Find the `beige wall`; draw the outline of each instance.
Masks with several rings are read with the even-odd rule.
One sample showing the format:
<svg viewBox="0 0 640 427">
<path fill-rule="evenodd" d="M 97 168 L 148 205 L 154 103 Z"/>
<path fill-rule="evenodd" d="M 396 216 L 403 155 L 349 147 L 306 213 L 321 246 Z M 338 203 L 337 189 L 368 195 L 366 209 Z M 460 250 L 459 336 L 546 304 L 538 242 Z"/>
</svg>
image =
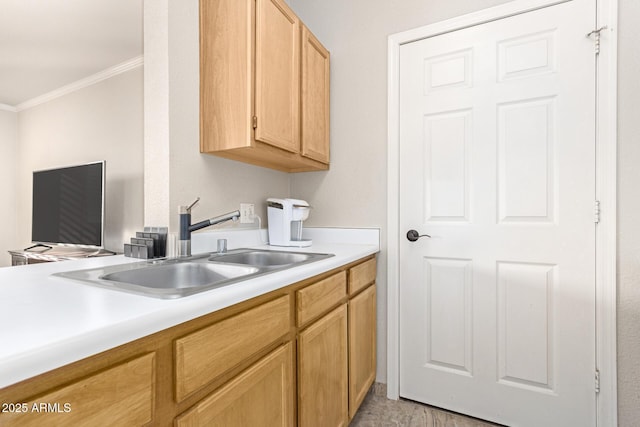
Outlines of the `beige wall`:
<svg viewBox="0 0 640 427">
<path fill-rule="evenodd" d="M 17 246 L 26 246 L 31 240 L 31 199 L 32 171 L 42 169 L 106 160 L 106 207 L 105 248 L 121 252 L 125 241 L 143 226 L 143 67 L 134 69 L 18 113 L 19 150 L 17 154 L 18 216 L 18 227 Z"/>
<path fill-rule="evenodd" d="M 291 6 L 332 53 L 331 120 L 332 163 L 330 172 L 298 174 L 291 177 L 291 196 L 309 200 L 315 208 L 308 224 L 321 226 L 374 226 L 386 229 L 387 89 L 387 35 L 506 2 L 506 0 L 428 0 L 379 1 L 357 0 L 327 0 L 323 1 L 291 0 Z M 635 0 L 619 0 L 619 156 L 618 201 L 619 223 L 618 336 L 619 426 L 635 426 L 640 418 L 640 217 L 640 193 L 637 186 L 640 181 L 640 145 L 637 141 L 640 130 L 638 115 L 638 100 L 640 96 L 640 58 L 637 54 L 637 44 L 640 40 L 640 3 Z M 383 240 L 379 271 L 380 289 L 378 296 L 379 358 L 378 381 L 386 381 L 386 242 Z"/>
<path fill-rule="evenodd" d="M 640 128 L 639 111 L 640 89 L 640 56 L 637 51 L 640 40 L 640 3 L 636 0 L 619 0 L 618 99 L 618 271 L 618 411 L 620 426 L 638 426 L 640 418 L 640 189 Z"/>
<path fill-rule="evenodd" d="M 170 157 L 157 163 L 146 163 L 145 175 L 157 175 L 163 172 L 153 169 L 166 162 L 169 166 L 169 177 L 168 186 L 154 188 L 154 196 L 145 194 L 145 208 L 149 209 L 157 204 L 157 199 L 169 199 L 169 205 L 160 207 L 165 211 L 159 217 L 168 217 L 173 232 L 178 230 L 178 206 L 191 203 L 197 196 L 202 199 L 193 212 L 193 221 L 219 215 L 239 208 L 240 203 L 255 203 L 256 213 L 266 220 L 266 197 L 285 197 L 289 195 L 289 174 L 199 153 L 199 43 L 198 0 L 145 1 L 145 52 L 147 68 L 145 72 L 145 87 L 157 87 L 168 92 L 168 99 L 155 99 L 154 112 L 146 111 L 145 133 L 158 132 L 158 126 L 166 126 L 162 121 L 163 114 L 168 114 L 169 150 L 164 156 Z M 149 50 L 146 46 L 153 46 L 165 42 L 168 46 L 168 58 L 162 62 L 162 50 Z M 153 151 L 154 140 L 146 140 L 145 151 Z M 240 227 L 240 225 L 227 223 L 223 227 Z"/>
<path fill-rule="evenodd" d="M 169 225 L 169 97 L 168 60 L 169 56 L 168 41 L 168 0 L 144 0 L 144 7 L 144 88 L 144 224 L 149 225 Z"/>
<path fill-rule="evenodd" d="M 17 113 L 3 110 L 0 109 L 0 198 L 3 202 L 0 212 L 0 268 L 11 264 L 9 255 L 6 251 L 19 247 L 16 230 L 17 220 L 16 186 L 17 182 L 16 175 L 16 163 L 18 143 L 18 118 Z"/>
</svg>

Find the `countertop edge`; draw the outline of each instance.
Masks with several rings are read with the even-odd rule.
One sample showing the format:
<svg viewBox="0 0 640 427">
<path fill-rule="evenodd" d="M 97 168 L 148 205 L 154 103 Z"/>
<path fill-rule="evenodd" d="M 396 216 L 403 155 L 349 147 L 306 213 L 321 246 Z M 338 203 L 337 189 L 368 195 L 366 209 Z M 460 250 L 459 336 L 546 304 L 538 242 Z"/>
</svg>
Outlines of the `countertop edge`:
<svg viewBox="0 0 640 427">
<path fill-rule="evenodd" d="M 379 245 L 340 245 L 324 244 L 321 249 L 325 250 L 333 245 L 340 254 L 324 260 L 249 280 L 238 287 L 207 292 L 180 299 L 180 303 L 171 303 L 178 300 L 167 300 L 166 306 L 131 318 L 82 333 L 25 351 L 15 353 L 0 359 L 0 390 L 22 381 L 153 334 L 194 319 L 324 273 L 378 253 L 380 249 Z"/>
</svg>

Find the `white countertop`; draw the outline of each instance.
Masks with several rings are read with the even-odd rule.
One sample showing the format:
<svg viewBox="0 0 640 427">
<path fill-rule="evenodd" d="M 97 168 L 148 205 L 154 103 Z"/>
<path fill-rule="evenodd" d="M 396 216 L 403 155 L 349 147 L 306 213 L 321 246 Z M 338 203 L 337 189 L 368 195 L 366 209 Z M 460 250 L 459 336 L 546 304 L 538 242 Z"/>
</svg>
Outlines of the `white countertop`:
<svg viewBox="0 0 640 427">
<path fill-rule="evenodd" d="M 264 275 L 228 286 L 177 299 L 164 300 L 96 287 L 67 279 L 50 276 L 54 273 L 140 261 L 122 256 L 105 257 L 0 268 L 0 324 L 4 326 L 0 343 L 0 388 L 4 387 L 218 310 L 303 280 L 379 252 L 379 229 L 314 229 L 307 231 L 314 241 L 310 248 L 285 248 L 246 244 L 247 238 L 235 239 L 231 231 L 227 236 L 230 249 L 241 247 L 327 253 L 336 254 L 332 257 L 286 270 Z M 194 251 L 204 252 L 215 246 L 215 239 L 222 236 L 218 233 L 194 233 L 193 241 Z"/>
</svg>

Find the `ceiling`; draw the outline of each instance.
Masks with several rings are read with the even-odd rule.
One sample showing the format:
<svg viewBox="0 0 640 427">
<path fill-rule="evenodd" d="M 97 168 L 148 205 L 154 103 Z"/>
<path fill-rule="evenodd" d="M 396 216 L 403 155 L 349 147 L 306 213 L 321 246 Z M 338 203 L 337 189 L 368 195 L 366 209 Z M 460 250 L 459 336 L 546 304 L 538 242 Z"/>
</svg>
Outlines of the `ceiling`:
<svg viewBox="0 0 640 427">
<path fill-rule="evenodd" d="M 22 103 L 141 55 L 143 51 L 143 0 L 0 0 L 0 99 L 0 103 L 14 107 Z"/>
</svg>

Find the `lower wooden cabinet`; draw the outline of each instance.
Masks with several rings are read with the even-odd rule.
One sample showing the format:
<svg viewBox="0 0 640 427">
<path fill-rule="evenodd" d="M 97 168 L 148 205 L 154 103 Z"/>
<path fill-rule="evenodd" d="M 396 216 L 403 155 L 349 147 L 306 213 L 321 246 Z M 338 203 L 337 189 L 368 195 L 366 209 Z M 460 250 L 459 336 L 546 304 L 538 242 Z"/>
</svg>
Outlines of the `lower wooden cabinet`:
<svg viewBox="0 0 640 427">
<path fill-rule="evenodd" d="M 347 284 L 346 277 L 346 272 L 343 271 L 301 289 L 296 292 L 296 306 L 297 326 L 304 328 L 308 323 L 325 314 L 340 303 L 345 301 Z"/>
<path fill-rule="evenodd" d="M 1 399 L 3 406 L 0 418 L 0 425 L 5 427 L 12 426 L 28 427 L 53 426 L 61 427 L 90 426 L 139 426 L 147 424 L 153 420 L 154 403 L 155 353 L 150 353 L 101 372 L 24 402 Z"/>
<path fill-rule="evenodd" d="M 238 364 L 238 362 L 251 355 L 256 354 L 289 332 L 290 326 L 290 297 L 286 295 L 242 312 L 176 340 L 174 354 L 175 365 L 176 399 L 180 402 L 191 393 L 205 386 Z"/>
<path fill-rule="evenodd" d="M 320 427 L 331 426 L 346 426 L 349 420 L 348 413 L 348 364 L 347 305 L 343 304 L 314 323 L 298 335 L 298 417 L 300 426 L 316 426 Z"/>
<path fill-rule="evenodd" d="M 245 426 L 290 427 L 295 425 L 294 410 L 293 352 L 291 343 L 287 343 L 274 351 L 208 397 L 176 419 L 175 427 L 216 426 L 224 427 L 231 426 Z"/>
<path fill-rule="evenodd" d="M 352 418 L 364 399 L 370 387 L 374 382 L 376 373 L 376 286 L 371 285 L 364 291 L 352 298 L 349 302 L 348 318 L 349 340 L 349 398 L 350 418 Z"/>
<path fill-rule="evenodd" d="M 9 405 L 0 412 L 0 426 L 147 426 L 277 426 L 346 426 L 354 415 L 375 378 L 376 366 L 375 257 L 369 257 L 323 274 L 170 328 L 0 390 L 0 403 Z"/>
<path fill-rule="evenodd" d="M 348 270 L 348 282 L 349 284 L 348 289 L 349 295 L 354 295 L 374 282 L 376 277 L 377 268 L 376 259 L 372 258 L 364 262 L 353 267 Z"/>
<path fill-rule="evenodd" d="M 317 319 L 299 333 L 298 340 L 298 418 L 300 427 L 346 426 L 354 416 L 375 379 L 376 371 L 376 266 L 375 257 L 350 268 L 345 272 L 331 276 L 297 291 L 297 314 L 298 324 L 304 327 L 309 319 Z"/>
</svg>

